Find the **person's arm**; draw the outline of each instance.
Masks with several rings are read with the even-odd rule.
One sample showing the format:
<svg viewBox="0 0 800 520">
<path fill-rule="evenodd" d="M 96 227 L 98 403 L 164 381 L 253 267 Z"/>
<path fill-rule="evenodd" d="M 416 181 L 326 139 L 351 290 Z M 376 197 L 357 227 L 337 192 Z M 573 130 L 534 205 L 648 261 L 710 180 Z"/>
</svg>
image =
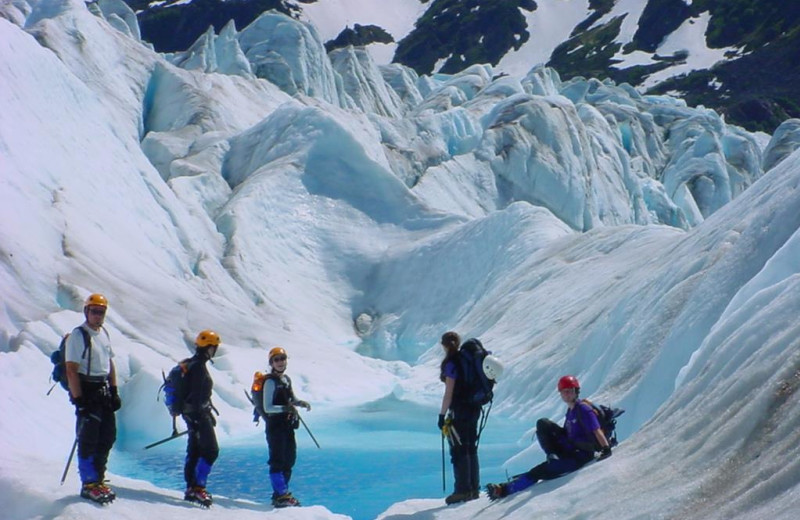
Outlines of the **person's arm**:
<svg viewBox="0 0 800 520">
<path fill-rule="evenodd" d="M 65 363 L 68 385 L 71 396 L 73 400 L 77 400 L 81 398 L 82 394 L 79 375 L 79 363 L 69 361 Z"/>
<path fill-rule="evenodd" d="M 79 400 L 82 396 L 82 391 L 79 372 L 81 359 L 84 351 L 89 354 L 88 350 L 84 344 L 82 333 L 78 328 L 74 329 L 66 340 L 64 355 L 67 380 L 70 396 L 74 400 Z"/>
<path fill-rule="evenodd" d="M 109 384 L 111 387 L 116 388 L 117 386 L 117 382 L 115 366 L 113 359 L 109 359 L 109 374 L 108 378 Z"/>
<path fill-rule="evenodd" d="M 274 396 L 277 386 L 273 378 L 269 377 L 265 380 L 263 395 L 263 409 L 266 414 L 273 414 L 284 413 L 288 411 L 288 407 L 283 405 L 277 405 L 273 404 Z"/>
<path fill-rule="evenodd" d="M 593 433 L 598 442 L 601 447 L 600 455 L 597 460 L 602 460 L 607 458 L 612 455 L 612 451 L 609 443 L 602 429 L 603 428 L 596 428 Z"/>
<path fill-rule="evenodd" d="M 603 428 L 597 428 L 593 432 L 599 444 L 603 449 L 610 448 L 609 443 L 602 429 Z"/>
<path fill-rule="evenodd" d="M 449 376 L 445 378 L 445 389 L 439 414 L 442 415 L 446 414 L 452 403 L 453 395 L 455 384 L 455 379 Z"/>
</svg>

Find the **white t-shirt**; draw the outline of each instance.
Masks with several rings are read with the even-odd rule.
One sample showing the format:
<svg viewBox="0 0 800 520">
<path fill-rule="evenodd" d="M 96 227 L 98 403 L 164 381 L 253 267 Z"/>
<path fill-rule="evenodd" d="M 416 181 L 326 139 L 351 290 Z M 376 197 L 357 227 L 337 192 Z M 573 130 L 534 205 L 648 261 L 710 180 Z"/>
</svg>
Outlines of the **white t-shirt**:
<svg viewBox="0 0 800 520">
<path fill-rule="evenodd" d="M 101 327 L 99 331 L 92 330 L 86 323 L 75 328 L 68 337 L 65 347 L 65 361 L 79 363 L 79 373 L 93 377 L 100 376 L 107 377 L 110 372 L 110 361 L 113 357 L 113 352 L 111 348 L 110 339 L 107 330 Z M 89 349 L 84 353 L 85 344 L 83 335 L 80 329 L 82 327 L 88 332 L 91 342 L 91 374 L 87 373 L 89 366 Z"/>
</svg>

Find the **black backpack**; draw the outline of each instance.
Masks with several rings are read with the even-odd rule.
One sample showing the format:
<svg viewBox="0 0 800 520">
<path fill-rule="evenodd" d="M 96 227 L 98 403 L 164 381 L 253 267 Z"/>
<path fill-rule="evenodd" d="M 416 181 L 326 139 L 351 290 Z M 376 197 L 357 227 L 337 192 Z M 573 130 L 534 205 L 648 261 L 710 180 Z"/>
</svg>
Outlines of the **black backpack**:
<svg viewBox="0 0 800 520">
<path fill-rule="evenodd" d="M 162 371 L 163 384 L 159 389 L 159 394 L 163 389 L 165 398 L 164 401 L 167 408 L 172 416 L 177 416 L 182 414 L 184 406 L 184 401 L 186 393 L 185 388 L 185 376 L 189 369 L 191 362 L 191 358 L 186 358 L 173 367 L 165 377 Z"/>
<path fill-rule="evenodd" d="M 492 401 L 493 397 L 493 389 L 495 382 L 487 378 L 483 369 L 483 361 L 489 353 L 478 339 L 472 338 L 465 341 L 459 349 L 457 359 L 458 376 L 456 380 L 456 386 L 454 399 L 458 402 L 475 406 L 482 406 Z"/>
<path fill-rule="evenodd" d="M 69 392 L 65 361 L 65 345 L 71 333 L 67 333 L 63 337 L 57 349 L 51 355 L 50 360 L 54 366 L 51 373 L 51 380 L 56 383 L 60 384 L 63 389 Z M 79 329 L 83 335 L 84 343 L 84 349 L 81 357 L 84 358 L 89 350 L 90 360 L 91 358 L 91 339 L 87 331 L 81 326 Z M 47 393 L 48 396 L 56 385 L 54 384 Z"/>
<path fill-rule="evenodd" d="M 611 447 L 617 446 L 618 442 L 616 435 L 616 418 L 623 414 L 626 410 L 617 408 L 612 408 L 605 405 L 598 405 L 587 399 L 581 399 L 581 401 L 591 406 L 598 419 L 599 424 L 605 435 Z M 580 421 L 580 414 L 576 414 L 579 421 Z M 599 449 L 599 444 L 596 448 Z"/>
</svg>

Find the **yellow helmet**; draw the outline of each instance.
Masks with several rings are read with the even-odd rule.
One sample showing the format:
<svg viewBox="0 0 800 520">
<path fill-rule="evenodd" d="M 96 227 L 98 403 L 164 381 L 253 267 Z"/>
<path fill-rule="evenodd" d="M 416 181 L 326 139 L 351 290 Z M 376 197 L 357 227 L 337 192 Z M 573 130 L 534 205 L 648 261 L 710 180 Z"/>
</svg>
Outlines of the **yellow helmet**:
<svg viewBox="0 0 800 520">
<path fill-rule="evenodd" d="M 281 347 L 274 347 L 269 351 L 268 358 L 270 364 L 273 358 L 274 357 L 280 355 L 287 356 L 286 350 Z"/>
<path fill-rule="evenodd" d="M 206 348 L 211 346 L 218 347 L 221 341 L 219 336 L 216 332 L 207 329 L 200 332 L 197 337 L 195 341 L 195 345 L 200 348 Z"/>
<path fill-rule="evenodd" d="M 85 307 L 92 306 L 101 306 L 107 309 L 108 305 L 108 302 L 105 296 L 101 294 L 97 293 L 93 293 L 87 297 L 85 303 Z"/>
</svg>

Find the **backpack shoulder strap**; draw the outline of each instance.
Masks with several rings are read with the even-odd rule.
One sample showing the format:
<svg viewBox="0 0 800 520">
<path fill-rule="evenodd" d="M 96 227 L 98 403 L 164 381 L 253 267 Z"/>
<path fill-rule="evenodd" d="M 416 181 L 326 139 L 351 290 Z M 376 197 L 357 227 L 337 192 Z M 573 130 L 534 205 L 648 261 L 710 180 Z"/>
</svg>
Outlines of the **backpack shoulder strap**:
<svg viewBox="0 0 800 520">
<path fill-rule="evenodd" d="M 181 371 L 183 375 L 187 374 L 197 361 L 195 358 L 186 358 L 182 360 L 177 364 L 181 367 Z"/>
<path fill-rule="evenodd" d="M 85 357 L 87 350 L 91 349 L 92 345 L 91 337 L 88 332 L 82 325 L 78 327 L 81 332 L 83 338 L 84 344 L 84 349 L 82 354 L 82 358 Z M 91 354 L 90 359 L 91 361 Z"/>
<path fill-rule="evenodd" d="M 82 334 L 84 342 L 84 350 L 81 358 L 86 357 L 87 349 L 89 354 L 87 370 L 87 376 L 91 376 L 91 371 L 92 353 L 91 351 L 92 347 L 92 343 L 91 338 L 88 331 L 82 325 L 79 328 Z"/>
</svg>

